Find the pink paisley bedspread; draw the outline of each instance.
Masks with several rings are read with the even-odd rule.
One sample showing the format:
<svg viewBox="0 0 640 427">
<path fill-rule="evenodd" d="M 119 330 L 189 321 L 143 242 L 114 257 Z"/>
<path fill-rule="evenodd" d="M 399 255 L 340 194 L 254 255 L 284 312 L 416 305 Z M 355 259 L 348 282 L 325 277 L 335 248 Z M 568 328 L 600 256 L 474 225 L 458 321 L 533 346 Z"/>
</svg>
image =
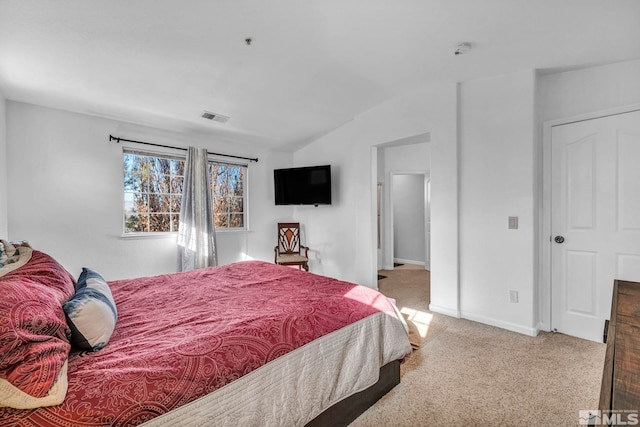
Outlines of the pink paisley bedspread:
<svg viewBox="0 0 640 427">
<path fill-rule="evenodd" d="M 276 358 L 331 332 L 380 311 L 393 315 L 393 308 L 385 297 L 372 289 L 293 269 L 257 261 L 248 261 L 219 267 L 182 273 L 109 282 L 119 311 L 115 333 L 106 347 L 95 353 L 72 353 L 69 359 L 69 388 L 64 403 L 58 406 L 31 410 L 0 409 L 0 425 L 41 426 L 88 426 L 103 425 L 113 426 L 136 425 L 194 400 L 215 390 Z"/>
</svg>

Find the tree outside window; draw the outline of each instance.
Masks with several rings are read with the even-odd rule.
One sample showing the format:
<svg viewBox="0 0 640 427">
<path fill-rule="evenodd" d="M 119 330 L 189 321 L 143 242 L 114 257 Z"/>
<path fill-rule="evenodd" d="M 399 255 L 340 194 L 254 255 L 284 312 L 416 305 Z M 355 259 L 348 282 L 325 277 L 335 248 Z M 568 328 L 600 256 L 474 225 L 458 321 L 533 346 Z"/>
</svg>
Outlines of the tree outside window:
<svg viewBox="0 0 640 427">
<path fill-rule="evenodd" d="M 124 151 L 124 234 L 137 233 L 165 233 L 178 231 L 180 207 L 184 180 L 184 170 L 185 158 L 173 157 L 135 151 Z M 246 229 L 246 166 L 210 161 L 209 166 L 215 225 L 217 229 Z"/>
</svg>

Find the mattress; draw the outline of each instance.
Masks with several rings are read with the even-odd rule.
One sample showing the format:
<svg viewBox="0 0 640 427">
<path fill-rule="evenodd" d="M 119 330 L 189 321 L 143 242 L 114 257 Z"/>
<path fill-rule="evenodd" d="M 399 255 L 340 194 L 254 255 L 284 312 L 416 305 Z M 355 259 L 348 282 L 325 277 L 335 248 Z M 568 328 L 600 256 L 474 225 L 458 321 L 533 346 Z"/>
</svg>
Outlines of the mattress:
<svg viewBox="0 0 640 427">
<path fill-rule="evenodd" d="M 411 351 L 404 337 L 406 333 L 401 324 L 385 314 L 377 313 L 314 341 L 277 359 L 216 391 L 193 402 L 143 424 L 148 427 L 175 426 L 193 427 L 207 425 L 224 427 L 251 426 L 279 427 L 294 426 L 303 426 L 335 403 L 369 387 L 377 382 L 380 367 L 391 361 L 401 359 Z"/>
</svg>

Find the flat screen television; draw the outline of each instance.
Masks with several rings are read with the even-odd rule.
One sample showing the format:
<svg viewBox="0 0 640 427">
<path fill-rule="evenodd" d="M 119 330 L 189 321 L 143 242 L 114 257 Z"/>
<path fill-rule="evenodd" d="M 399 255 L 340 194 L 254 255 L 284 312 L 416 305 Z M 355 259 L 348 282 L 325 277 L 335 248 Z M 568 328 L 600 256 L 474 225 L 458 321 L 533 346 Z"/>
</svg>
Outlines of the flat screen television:
<svg viewBox="0 0 640 427">
<path fill-rule="evenodd" d="M 275 205 L 310 205 L 331 204 L 331 170 L 330 165 L 317 166 L 281 169 L 274 169 Z"/>
</svg>

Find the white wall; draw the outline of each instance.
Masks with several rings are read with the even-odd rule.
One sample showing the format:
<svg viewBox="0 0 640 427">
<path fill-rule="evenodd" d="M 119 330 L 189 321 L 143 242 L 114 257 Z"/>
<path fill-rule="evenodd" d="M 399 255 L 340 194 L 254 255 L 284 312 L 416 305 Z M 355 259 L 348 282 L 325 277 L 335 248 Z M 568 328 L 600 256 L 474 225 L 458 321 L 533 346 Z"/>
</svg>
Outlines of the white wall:
<svg viewBox="0 0 640 427">
<path fill-rule="evenodd" d="M 392 99 L 364 113 L 292 155 L 281 153 L 250 150 L 244 154 L 260 156 L 260 163 L 250 166 L 250 233 L 219 234 L 222 263 L 246 257 L 271 260 L 275 237 L 275 222 L 294 218 L 303 224 L 303 239 L 312 249 L 311 271 L 375 287 L 377 267 L 375 201 L 379 167 L 389 168 L 386 158 L 379 161 L 375 146 L 429 132 L 431 137 L 432 232 L 431 299 L 430 310 L 465 317 L 526 333 L 534 333 L 539 316 L 544 318 L 545 295 L 539 290 L 538 249 L 545 244 L 538 230 L 543 211 L 540 205 L 542 181 L 540 125 L 545 121 L 640 103 L 640 60 L 554 74 L 537 75 L 528 71 L 455 85 L 425 86 Z M 8 226 L 10 239 L 27 239 L 63 261 L 66 267 L 74 271 L 85 265 L 104 270 L 109 279 L 175 271 L 175 248 L 171 239 L 121 239 L 122 176 L 121 147 L 107 141 L 109 133 L 132 139 L 149 140 L 188 146 L 186 135 L 7 101 L 7 182 L 2 173 L 4 115 L 0 109 L 0 193 L 8 191 L 8 220 L 1 219 L 4 199 L 0 197 L 0 231 Z M 333 166 L 333 206 L 295 207 L 273 206 L 272 168 L 329 163 Z M 507 230 L 507 216 L 519 216 L 519 230 Z M 519 291 L 519 304 L 508 303 L 508 289 Z M 217 150 L 237 153 L 240 148 L 212 144 Z M 211 142 L 198 136 L 194 145 L 205 146 Z M 539 312 L 536 301 L 540 292 L 542 308 Z"/>
<path fill-rule="evenodd" d="M 640 60 L 553 74 L 538 75 L 529 71 L 462 83 L 460 88 L 460 310 L 463 317 L 529 334 L 536 334 L 548 311 L 549 298 L 545 291 L 545 273 L 539 266 L 546 260 L 542 248 L 549 243 L 543 229 L 543 169 L 541 128 L 544 121 L 575 116 L 640 103 Z M 519 230 L 508 230 L 508 216 L 519 216 Z M 516 304 L 508 302 L 508 290 L 518 290 L 520 301 Z M 433 228 L 438 228 L 434 219 Z"/>
<path fill-rule="evenodd" d="M 373 287 L 377 286 L 376 274 L 377 263 L 375 235 L 375 185 L 377 178 L 377 150 L 371 148 L 385 143 L 429 132 L 431 139 L 432 219 L 433 224 L 432 245 L 431 308 L 457 316 L 458 308 L 458 265 L 457 124 L 457 85 L 439 85 L 419 88 L 390 100 L 360 115 L 350 122 L 294 153 L 294 165 L 331 163 L 334 171 L 334 201 L 332 206 L 315 208 L 296 208 L 295 217 L 307 227 L 307 242 L 317 253 L 310 263 L 312 271 Z M 428 159 L 423 159 L 424 168 L 429 170 Z"/>
<path fill-rule="evenodd" d="M 217 238 L 219 253 L 219 263 L 223 264 L 247 258 L 272 260 L 276 237 L 276 223 L 281 212 L 274 207 L 272 170 L 277 167 L 289 167 L 292 162 L 291 154 L 264 150 L 260 151 L 215 143 L 212 137 L 184 134 L 26 104 L 7 101 L 8 202 L 9 238 L 29 240 L 34 247 L 52 255 L 75 275 L 84 266 L 91 267 L 102 273 L 107 280 L 172 272 L 176 271 L 176 251 L 175 238 L 122 238 L 123 180 L 122 146 L 108 140 L 109 134 L 124 138 L 177 146 L 195 145 L 217 151 L 259 158 L 259 162 L 249 164 L 249 232 L 219 232 Z"/>
<path fill-rule="evenodd" d="M 540 127 L 544 120 L 640 102 L 640 64 L 637 61 L 538 77 L 533 70 L 462 83 L 455 87 L 425 87 L 382 104 L 294 154 L 294 164 L 330 163 L 336 166 L 337 200 L 323 212 L 314 209 L 298 210 L 294 214 L 309 229 L 309 244 L 318 248 L 320 255 L 315 267 L 322 273 L 375 287 L 375 277 L 369 274 L 375 267 L 375 251 L 368 256 L 365 247 L 374 247 L 374 194 L 370 184 L 379 177 L 371 174 L 378 163 L 370 160 L 371 147 L 420 133 L 431 132 L 432 238 L 432 310 L 475 320 L 528 334 L 537 333 L 541 316 L 539 308 L 540 278 L 542 159 Z M 519 217 L 519 230 L 508 230 L 508 216 Z M 509 290 L 518 291 L 519 303 L 509 303 Z"/>
<path fill-rule="evenodd" d="M 411 144 L 389 147 L 384 148 L 385 165 L 384 163 L 385 170 L 387 177 L 390 172 L 423 172 L 428 174 L 431 163 L 431 145 L 427 142 Z"/>
<path fill-rule="evenodd" d="M 416 264 L 424 264 L 425 260 L 425 175 L 413 174 L 398 174 L 392 176 L 393 212 L 393 233 L 394 237 L 393 246 L 394 260 L 400 262 L 408 262 Z"/>
<path fill-rule="evenodd" d="M 6 131 L 6 102 L 1 92 L 0 93 L 0 238 L 5 239 L 8 237 L 7 202 L 7 154 Z"/>
<path fill-rule="evenodd" d="M 466 82 L 461 85 L 460 206 L 460 306 L 463 317 L 534 335 L 537 322 L 534 313 L 536 220 L 534 185 L 537 176 L 535 150 L 537 145 L 535 127 L 535 72 L 529 71 L 487 79 Z M 516 230 L 508 229 L 508 216 L 518 216 L 520 227 Z M 515 304 L 509 302 L 509 289 L 519 293 L 519 302 Z"/>
<path fill-rule="evenodd" d="M 535 72 L 530 71 L 465 83 L 458 86 L 427 87 L 387 102 L 359 116 L 351 122 L 297 152 L 294 157 L 294 164 L 329 162 L 338 167 L 338 197 L 334 206 L 321 215 L 312 210 L 297 211 L 295 216 L 316 234 L 307 242 L 324 250 L 322 261 L 317 267 L 325 274 L 373 286 L 369 272 L 375 268 L 375 260 L 361 248 L 372 247 L 372 179 L 372 163 L 366 154 L 371 147 L 420 133 L 431 132 L 432 227 L 431 290 L 431 310 L 452 315 L 458 315 L 529 334 L 535 333 L 534 297 L 536 248 L 535 243 L 536 175 Z M 519 216 L 520 230 L 507 230 L 507 216 Z M 519 291 L 519 304 L 509 304 L 508 293 L 510 289 Z M 332 241 L 342 246 L 333 249 Z"/>
<path fill-rule="evenodd" d="M 640 102 L 640 60 L 636 60 L 559 73 L 543 75 L 539 76 L 538 93 L 538 113 L 540 122 L 585 114 L 638 103 Z"/>
</svg>

